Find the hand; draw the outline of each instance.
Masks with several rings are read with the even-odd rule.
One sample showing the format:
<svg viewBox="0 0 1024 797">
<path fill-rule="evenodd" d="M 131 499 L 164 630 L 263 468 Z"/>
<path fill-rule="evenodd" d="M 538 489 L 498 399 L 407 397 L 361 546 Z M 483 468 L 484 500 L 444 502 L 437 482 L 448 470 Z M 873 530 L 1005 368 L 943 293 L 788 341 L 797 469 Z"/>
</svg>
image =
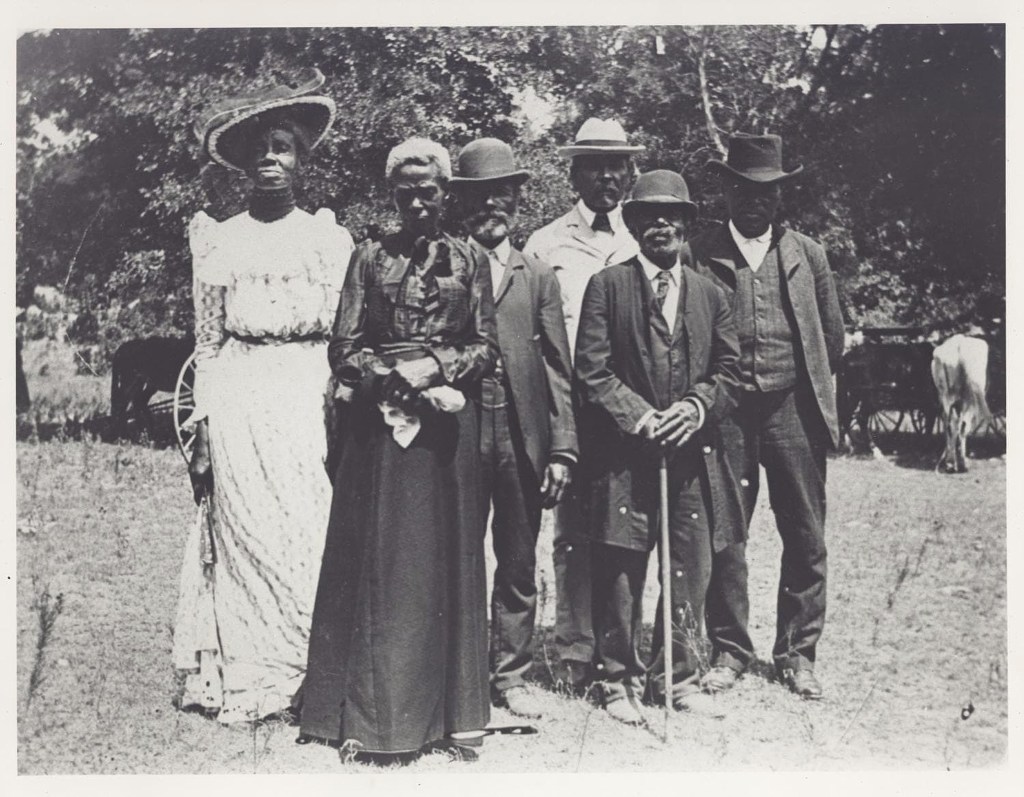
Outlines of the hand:
<svg viewBox="0 0 1024 797">
<path fill-rule="evenodd" d="M 656 433 L 661 422 L 662 418 L 662 413 L 658 411 L 654 411 L 647 419 L 639 430 L 639 434 L 647 441 L 654 441 L 656 438 Z"/>
<path fill-rule="evenodd" d="M 213 477 L 206 421 L 201 421 L 197 424 L 195 441 L 189 465 L 189 475 L 193 489 L 195 504 L 199 504 L 207 493 L 212 490 L 213 482 Z"/>
<path fill-rule="evenodd" d="M 654 433 L 654 439 L 664 448 L 674 447 L 679 448 L 686 444 L 699 427 L 700 414 L 693 401 L 677 401 L 668 408 L 660 413 L 659 423 Z"/>
<path fill-rule="evenodd" d="M 432 357 L 424 357 L 419 359 L 402 361 L 397 364 L 393 370 L 407 382 L 410 387 L 418 391 L 435 385 L 440 382 L 441 371 L 439 363 Z"/>
<path fill-rule="evenodd" d="M 542 503 L 543 508 L 550 509 L 560 502 L 572 481 L 571 467 L 563 461 L 553 461 L 547 465 L 541 485 Z"/>
<path fill-rule="evenodd" d="M 379 392 L 380 400 L 409 414 L 413 413 L 420 400 L 420 392 L 413 387 L 397 370 L 391 370 L 381 381 Z"/>
</svg>

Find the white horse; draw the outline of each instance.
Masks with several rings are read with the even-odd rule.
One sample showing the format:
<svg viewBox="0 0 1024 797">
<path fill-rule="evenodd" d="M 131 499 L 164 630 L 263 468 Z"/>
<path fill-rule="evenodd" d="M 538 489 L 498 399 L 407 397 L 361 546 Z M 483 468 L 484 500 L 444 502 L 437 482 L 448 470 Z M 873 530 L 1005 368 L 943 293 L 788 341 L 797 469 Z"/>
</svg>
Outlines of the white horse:
<svg viewBox="0 0 1024 797">
<path fill-rule="evenodd" d="M 985 397 L 989 348 L 987 343 L 979 338 L 956 334 L 935 348 L 932 360 L 932 374 L 945 422 L 946 434 L 945 450 L 935 469 L 944 465 L 948 472 L 963 472 L 967 471 L 966 456 L 966 439 L 983 422 L 989 421 L 991 416 Z"/>
</svg>

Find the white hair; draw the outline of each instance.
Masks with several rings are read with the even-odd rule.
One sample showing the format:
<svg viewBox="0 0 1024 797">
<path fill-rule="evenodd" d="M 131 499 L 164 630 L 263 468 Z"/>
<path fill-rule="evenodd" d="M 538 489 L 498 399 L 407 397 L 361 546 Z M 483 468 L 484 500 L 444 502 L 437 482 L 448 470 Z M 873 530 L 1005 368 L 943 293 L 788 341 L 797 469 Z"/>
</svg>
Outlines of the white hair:
<svg viewBox="0 0 1024 797">
<path fill-rule="evenodd" d="M 444 182 L 448 182 L 452 176 L 452 168 L 449 153 L 443 146 L 436 142 L 425 138 L 415 137 L 409 139 L 394 147 L 388 154 L 385 171 L 388 182 L 392 182 L 396 172 L 404 166 L 411 163 L 423 166 L 433 166 Z"/>
</svg>

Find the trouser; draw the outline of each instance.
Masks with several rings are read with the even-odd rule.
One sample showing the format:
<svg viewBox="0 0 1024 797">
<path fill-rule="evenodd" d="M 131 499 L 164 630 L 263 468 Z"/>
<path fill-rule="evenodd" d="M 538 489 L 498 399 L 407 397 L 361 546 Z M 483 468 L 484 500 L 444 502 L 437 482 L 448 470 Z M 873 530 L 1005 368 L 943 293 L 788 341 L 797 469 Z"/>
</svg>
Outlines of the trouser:
<svg viewBox="0 0 1024 797">
<path fill-rule="evenodd" d="M 781 391 L 743 393 L 738 409 L 720 424 L 723 445 L 732 475 L 742 485 L 744 525 L 748 529 L 759 491 L 759 464 L 765 468 L 770 500 L 783 548 L 777 603 L 777 625 L 773 656 L 777 670 L 812 668 L 825 617 L 827 561 L 825 539 L 826 492 L 826 455 L 829 436 L 810 386 L 805 384 Z M 730 545 L 714 555 L 711 581 L 707 598 L 706 620 L 715 663 L 743 670 L 753 659 L 753 646 L 747 630 L 749 611 L 745 542 Z"/>
<path fill-rule="evenodd" d="M 594 635 L 592 621 L 591 555 L 589 539 L 585 536 L 581 508 L 574 484 L 556 507 L 547 514 L 553 524 L 553 559 L 556 595 L 555 646 L 561 660 L 577 667 L 579 673 L 589 670 L 594 654 Z"/>
<path fill-rule="evenodd" d="M 643 594 L 649 553 L 596 542 L 592 544 L 593 570 L 593 615 L 596 644 L 595 665 L 607 700 L 613 700 L 632 692 L 641 694 L 646 684 L 648 695 L 657 702 L 663 700 L 665 695 L 663 649 L 664 639 L 660 598 L 650 659 L 646 666 L 640 656 Z M 711 573 L 711 537 L 707 510 L 708 495 L 697 472 L 698 463 L 690 462 L 669 470 L 670 553 L 673 672 L 673 693 L 677 695 L 695 689 L 700 675 L 700 657 L 705 596 Z M 664 554 L 659 545 L 659 560 Z M 651 520 L 659 522 L 655 512 Z"/>
<path fill-rule="evenodd" d="M 484 505 L 493 507 L 491 526 L 493 548 L 497 562 L 491 598 L 490 668 L 492 690 L 498 692 L 521 684 L 532 663 L 534 649 L 533 640 L 537 609 L 536 562 L 535 552 L 541 517 L 540 487 L 534 470 L 525 451 L 514 410 L 505 400 L 505 390 L 495 380 L 485 380 L 483 384 L 481 431 L 481 461 Z"/>
</svg>

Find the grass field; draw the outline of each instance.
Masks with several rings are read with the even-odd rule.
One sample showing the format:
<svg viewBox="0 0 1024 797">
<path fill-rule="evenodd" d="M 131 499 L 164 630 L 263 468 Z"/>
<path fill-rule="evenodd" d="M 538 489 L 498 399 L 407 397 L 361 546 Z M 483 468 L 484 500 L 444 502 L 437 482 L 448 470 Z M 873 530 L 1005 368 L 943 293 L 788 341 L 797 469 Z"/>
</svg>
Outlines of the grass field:
<svg viewBox="0 0 1024 797">
<path fill-rule="evenodd" d="M 671 745 L 661 741 L 661 711 L 650 709 L 649 728 L 628 729 L 615 723 L 591 702 L 552 689 L 545 664 L 546 643 L 538 650 L 537 678 L 547 685 L 547 713 L 536 736 L 491 738 L 477 764 L 453 764 L 431 755 L 407 767 L 408 772 L 577 772 L 698 770 L 957 769 L 998 766 L 1005 761 L 1007 746 L 1006 472 L 1002 458 L 977 459 L 968 475 L 940 475 L 918 462 L 844 457 L 829 462 L 830 600 L 817 671 L 827 692 L 822 703 L 801 702 L 769 679 L 767 658 L 774 631 L 774 600 L 780 549 L 766 502 L 758 509 L 750 546 L 752 634 L 763 660 L 721 700 L 725 720 L 673 718 Z M 338 752 L 322 746 L 296 746 L 296 729 L 280 721 L 230 727 L 173 708 L 176 684 L 169 657 L 183 535 L 194 515 L 184 465 L 177 451 L 85 441 L 17 444 L 18 769 L 22 773 L 222 773 L 373 772 L 378 768 L 339 760 Z M 546 594 L 544 635 L 549 632 L 553 596 Z M 494 723 L 512 723 L 510 715 L 494 710 Z"/>
</svg>

